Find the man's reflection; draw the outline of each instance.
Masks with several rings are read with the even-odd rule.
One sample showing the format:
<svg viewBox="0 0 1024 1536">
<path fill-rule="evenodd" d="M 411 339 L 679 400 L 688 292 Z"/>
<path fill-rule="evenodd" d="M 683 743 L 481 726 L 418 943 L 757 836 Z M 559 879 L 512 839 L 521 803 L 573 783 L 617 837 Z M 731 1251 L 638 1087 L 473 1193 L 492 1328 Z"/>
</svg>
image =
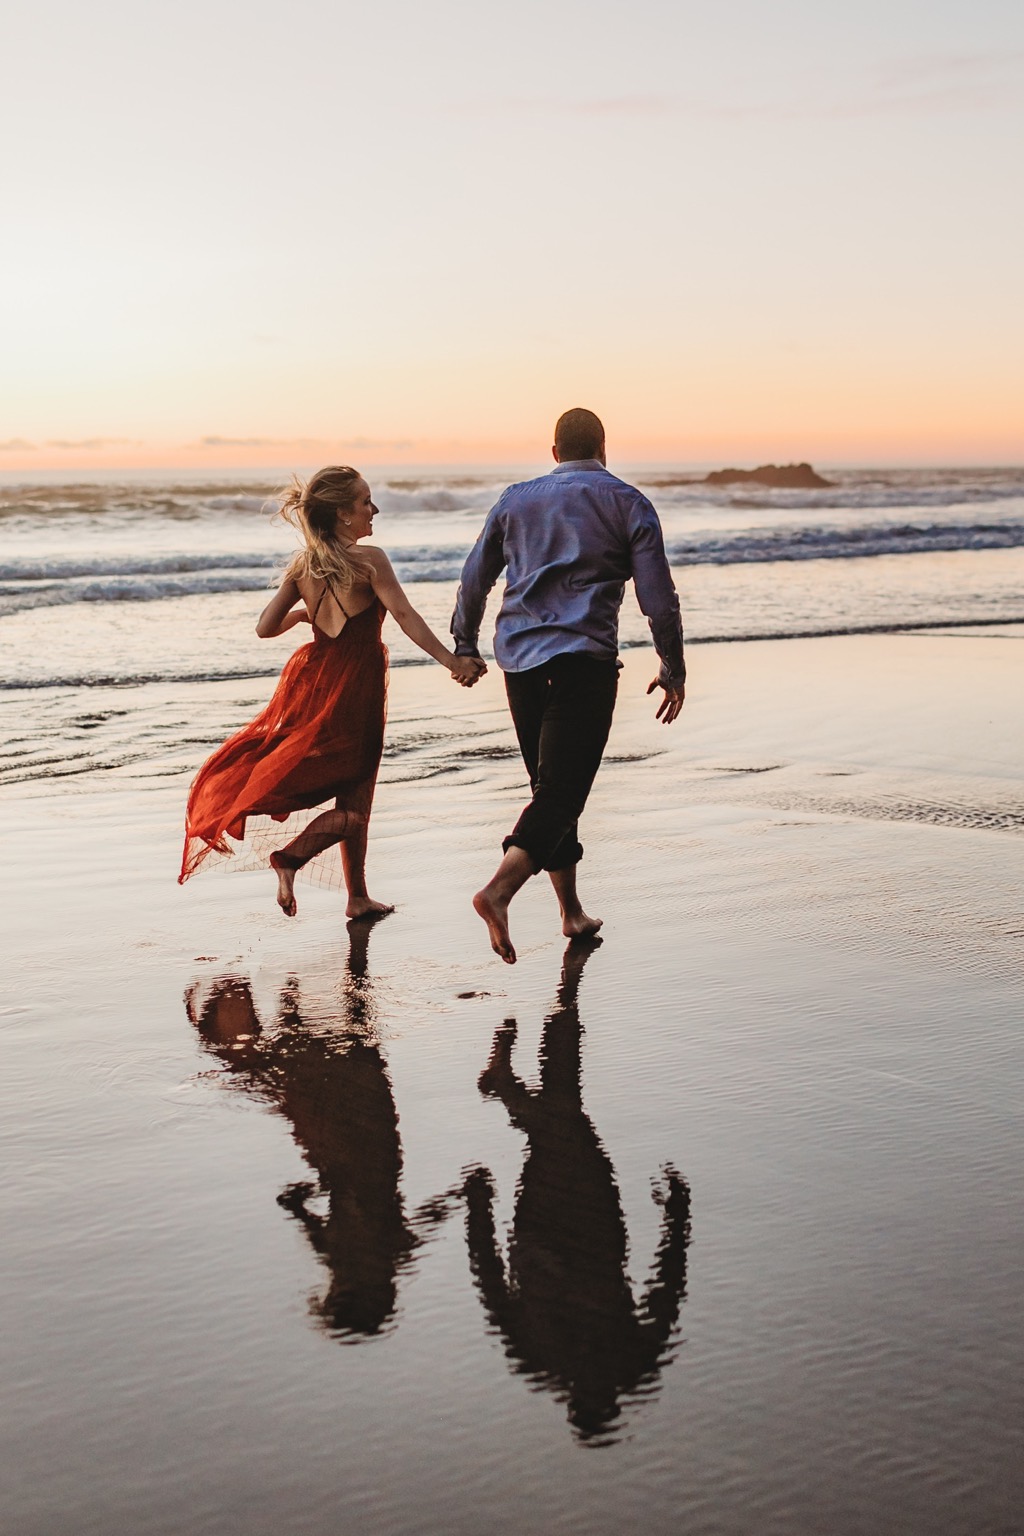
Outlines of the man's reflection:
<svg viewBox="0 0 1024 1536">
<path fill-rule="evenodd" d="M 555 1010 L 545 1021 L 541 1050 L 540 1088 L 530 1090 L 511 1068 L 517 1023 L 510 1019 L 497 1032 L 490 1060 L 478 1083 L 483 1094 L 502 1101 L 513 1125 L 527 1136 L 528 1146 L 518 1190 L 507 1267 L 495 1231 L 492 1175 L 481 1167 L 466 1178 L 467 1236 L 473 1273 L 487 1314 L 517 1369 L 541 1380 L 567 1402 L 569 1420 L 583 1439 L 606 1436 L 620 1412 L 620 1399 L 654 1382 L 670 1355 L 667 1348 L 685 1291 L 690 1198 L 687 1183 L 669 1167 L 654 1194 L 665 1210 L 653 1275 L 638 1305 L 626 1275 L 627 1235 L 613 1168 L 583 1107 L 581 1091 L 581 1026 L 577 998 L 583 965 L 601 940 L 574 941 L 566 951 Z"/>
<path fill-rule="evenodd" d="M 313 1305 L 328 1329 L 342 1336 L 361 1337 L 380 1333 L 395 1312 L 398 1275 L 420 1240 L 405 1216 L 400 1186 L 402 1155 L 397 1112 L 384 1059 L 375 1037 L 366 961 L 370 925 L 353 923 L 341 1023 L 325 1035 L 301 1018 L 297 981 L 291 980 L 281 993 L 276 1023 L 265 1030 L 256 1011 L 249 979 L 237 976 L 220 977 L 198 1005 L 199 984 L 186 996 L 186 1006 L 206 1048 L 224 1063 L 240 1088 L 274 1104 L 292 1123 L 294 1138 L 317 1176 L 316 1182 L 291 1184 L 277 1200 L 300 1223 L 331 1276 L 326 1294 Z"/>
</svg>

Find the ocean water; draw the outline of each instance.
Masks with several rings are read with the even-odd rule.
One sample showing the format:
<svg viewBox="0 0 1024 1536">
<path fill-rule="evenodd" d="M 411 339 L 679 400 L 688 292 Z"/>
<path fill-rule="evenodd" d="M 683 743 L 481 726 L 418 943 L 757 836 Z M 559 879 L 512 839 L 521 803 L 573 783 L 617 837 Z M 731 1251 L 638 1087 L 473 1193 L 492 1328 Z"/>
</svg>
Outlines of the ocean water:
<svg viewBox="0 0 1024 1536">
<path fill-rule="evenodd" d="M 294 546 L 295 532 L 276 517 L 275 483 L 236 477 L 213 480 L 165 479 L 0 484 L 0 782 L 78 773 L 93 762 L 86 738 L 118 717 L 125 721 L 113 759 L 146 757 L 145 735 L 135 729 L 152 700 L 145 687 L 273 677 L 303 633 L 261 643 L 252 629 L 266 592 Z M 707 487 L 696 474 L 663 472 L 632 475 L 657 506 L 681 597 L 688 642 L 763 639 L 1024 621 L 1024 469 L 829 472 L 833 486 L 810 492 Z M 375 538 L 388 550 L 417 607 L 439 633 L 447 633 L 461 563 L 508 476 L 435 472 L 380 476 L 372 487 L 381 512 Z M 619 630 L 624 649 L 649 644 L 648 626 L 628 593 Z M 429 664 L 393 625 L 387 626 L 393 665 Z M 101 720 L 92 719 L 97 689 L 117 689 L 121 702 L 103 704 Z M 215 712 L 208 725 L 212 740 L 233 721 Z M 482 635 L 486 649 L 498 600 L 493 599 Z"/>
</svg>

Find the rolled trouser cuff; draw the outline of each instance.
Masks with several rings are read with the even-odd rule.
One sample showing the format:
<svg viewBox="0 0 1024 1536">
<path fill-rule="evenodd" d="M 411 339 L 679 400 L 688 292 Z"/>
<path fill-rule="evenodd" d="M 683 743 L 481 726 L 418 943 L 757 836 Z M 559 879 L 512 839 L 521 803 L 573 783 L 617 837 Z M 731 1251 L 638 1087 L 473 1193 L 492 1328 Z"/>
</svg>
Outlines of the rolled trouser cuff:
<svg viewBox="0 0 1024 1536">
<path fill-rule="evenodd" d="M 577 840 L 570 842 L 566 838 L 561 838 L 554 849 L 542 847 L 534 840 L 515 831 L 504 839 L 502 844 L 503 852 L 507 853 L 511 847 L 519 847 L 527 854 L 534 866 L 534 873 L 556 871 L 576 865 L 582 860 L 584 852 L 582 844 Z"/>
</svg>

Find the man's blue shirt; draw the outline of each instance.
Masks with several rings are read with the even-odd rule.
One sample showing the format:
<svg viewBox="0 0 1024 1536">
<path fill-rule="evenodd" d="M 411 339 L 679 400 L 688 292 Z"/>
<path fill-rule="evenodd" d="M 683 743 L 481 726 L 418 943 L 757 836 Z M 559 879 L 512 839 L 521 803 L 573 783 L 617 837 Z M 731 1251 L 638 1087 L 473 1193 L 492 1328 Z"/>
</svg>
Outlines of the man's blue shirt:
<svg viewBox="0 0 1024 1536">
<path fill-rule="evenodd" d="M 612 661 L 618 656 L 618 618 L 626 581 L 631 578 L 662 663 L 660 681 L 677 686 L 686 679 L 679 602 L 668 566 L 660 522 L 653 506 L 639 491 L 609 473 L 598 459 L 559 463 L 550 474 L 507 488 L 490 512 L 479 537 L 465 563 L 451 627 L 458 654 L 474 654 L 488 594 L 504 568 L 507 584 L 495 628 L 495 656 L 502 671 L 519 672 L 541 665 L 559 654 L 581 653 Z"/>
</svg>

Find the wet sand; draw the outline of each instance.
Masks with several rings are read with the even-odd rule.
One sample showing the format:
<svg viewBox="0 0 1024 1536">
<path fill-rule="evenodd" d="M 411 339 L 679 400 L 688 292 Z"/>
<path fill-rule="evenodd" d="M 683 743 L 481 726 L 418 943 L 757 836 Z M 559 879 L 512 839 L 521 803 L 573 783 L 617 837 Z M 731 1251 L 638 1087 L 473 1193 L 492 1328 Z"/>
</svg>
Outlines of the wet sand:
<svg viewBox="0 0 1024 1536">
<path fill-rule="evenodd" d="M 18 1536 L 108 1533 L 616 1532 L 1005 1534 L 1019 1528 L 1023 1349 L 1019 1324 L 1022 945 L 1022 633 L 1003 631 L 694 647 L 690 701 L 676 727 L 655 726 L 644 691 L 650 656 L 628 653 L 614 735 L 583 829 L 585 901 L 606 919 L 601 945 L 565 952 L 550 891 L 536 881 L 514 906 L 517 967 L 493 958 L 469 903 L 522 799 L 522 779 L 496 677 L 468 695 L 423 667 L 393 673 L 389 753 L 374 815 L 370 890 L 399 909 L 369 932 L 347 931 L 337 893 L 298 885 L 299 920 L 279 915 L 267 874 L 215 874 L 175 886 L 185 777 L 178 748 L 100 774 L 2 791 L 8 871 L 4 1102 L 3 1473 L 7 1522 Z M 241 719 L 254 684 L 195 685 L 194 721 Z M 122 693 L 142 719 L 168 705 L 156 686 Z"/>
</svg>

